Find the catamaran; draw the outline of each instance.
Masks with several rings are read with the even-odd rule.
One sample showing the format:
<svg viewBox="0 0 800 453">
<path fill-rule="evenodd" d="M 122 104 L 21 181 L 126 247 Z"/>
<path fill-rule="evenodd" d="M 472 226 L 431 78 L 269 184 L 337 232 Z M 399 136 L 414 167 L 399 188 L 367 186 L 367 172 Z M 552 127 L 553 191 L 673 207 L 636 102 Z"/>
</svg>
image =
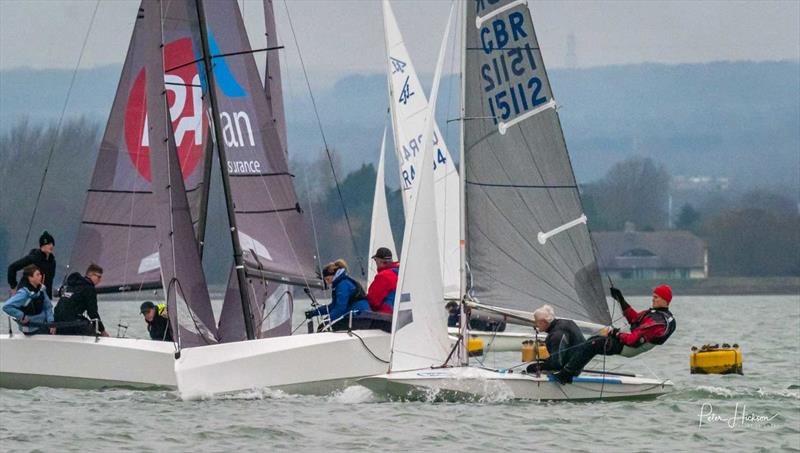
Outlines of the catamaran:
<svg viewBox="0 0 800 453">
<path fill-rule="evenodd" d="M 462 65 L 461 151 L 460 170 L 462 205 L 460 228 L 465 247 L 461 250 L 461 301 L 466 305 L 505 311 L 530 309 L 546 303 L 556 307 L 557 314 L 600 326 L 612 323 L 578 191 L 527 2 L 523 0 L 502 0 L 494 2 L 463 2 Z M 672 382 L 631 375 L 586 372 L 571 383 L 563 386 L 548 374 L 537 375 L 470 365 L 463 341 L 468 332 L 462 309 L 461 339 L 454 348 L 448 340 L 441 302 L 444 290 L 439 279 L 429 277 L 441 273 L 436 232 L 433 178 L 429 166 L 423 165 L 418 173 L 419 183 L 415 189 L 415 201 L 407 217 L 393 323 L 390 365 L 386 374 L 361 379 L 359 383 L 375 391 L 401 397 L 492 398 L 566 400 L 652 397 L 671 391 Z M 431 157 L 434 111 L 449 29 L 455 8 L 453 4 L 439 54 L 423 142 L 423 162 Z"/>
<path fill-rule="evenodd" d="M 79 271 L 94 261 L 106 268 L 98 292 L 119 292 L 163 288 L 175 342 L 171 343 L 124 338 L 4 335 L 0 337 L 0 385 L 27 388 L 42 385 L 91 388 L 121 385 L 139 387 L 176 387 L 185 398 L 263 387 L 284 388 L 299 391 L 329 391 L 352 379 L 383 372 L 382 357 L 388 357 L 389 334 L 379 330 L 292 335 L 293 288 L 323 288 L 316 274 L 306 218 L 298 202 L 288 168 L 288 151 L 272 1 L 264 0 L 267 35 L 267 52 L 267 75 L 262 86 L 237 1 L 143 0 L 95 167 L 70 268 Z M 219 323 L 215 319 L 201 263 L 214 149 L 219 158 L 234 257 Z"/>
</svg>

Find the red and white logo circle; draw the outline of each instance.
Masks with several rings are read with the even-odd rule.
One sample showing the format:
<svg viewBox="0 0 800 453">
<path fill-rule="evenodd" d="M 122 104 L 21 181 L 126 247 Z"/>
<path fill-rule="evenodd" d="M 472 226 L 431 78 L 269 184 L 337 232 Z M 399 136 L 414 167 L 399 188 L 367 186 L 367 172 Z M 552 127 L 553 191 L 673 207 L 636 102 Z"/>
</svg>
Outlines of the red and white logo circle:
<svg viewBox="0 0 800 453">
<path fill-rule="evenodd" d="M 193 173 L 202 159 L 204 151 L 204 142 L 208 128 L 208 120 L 203 107 L 201 83 L 196 64 L 191 64 L 172 71 L 165 75 L 168 104 L 182 173 L 185 180 Z M 149 137 L 147 131 L 147 116 L 145 78 L 145 71 L 143 67 L 136 78 L 130 91 L 124 117 L 124 134 L 129 156 L 138 173 L 149 182 L 151 182 Z M 164 49 L 165 70 L 196 59 L 191 38 L 185 37 L 167 44 Z"/>
</svg>

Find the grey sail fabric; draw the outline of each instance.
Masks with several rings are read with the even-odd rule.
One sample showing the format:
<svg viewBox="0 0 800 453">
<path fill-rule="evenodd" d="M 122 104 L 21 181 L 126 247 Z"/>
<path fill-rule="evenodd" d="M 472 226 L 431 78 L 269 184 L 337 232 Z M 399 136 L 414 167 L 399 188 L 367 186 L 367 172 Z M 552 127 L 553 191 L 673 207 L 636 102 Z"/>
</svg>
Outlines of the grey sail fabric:
<svg viewBox="0 0 800 453">
<path fill-rule="evenodd" d="M 150 145 L 150 164 L 155 205 L 159 257 L 169 316 L 173 332 L 179 332 L 176 339 L 180 347 L 197 346 L 216 342 L 216 326 L 194 231 L 172 124 L 168 109 L 168 95 L 162 75 L 165 69 L 162 54 L 162 20 L 165 26 L 173 21 L 183 19 L 178 16 L 167 16 L 168 12 L 161 10 L 162 4 L 161 0 L 143 0 L 142 5 L 144 38 L 142 45 L 146 63 L 145 68 L 148 125 L 147 129 Z"/>
<path fill-rule="evenodd" d="M 465 90 L 464 157 L 465 161 L 466 241 L 468 280 L 472 296 L 487 304 L 530 311 L 546 302 L 555 307 L 557 316 L 599 323 L 610 323 L 610 316 L 587 226 L 579 221 L 583 214 L 579 194 L 529 10 L 525 1 L 500 0 L 467 2 L 464 75 Z M 563 230 L 545 238 L 544 245 L 538 240 L 540 233 L 547 233 L 564 226 Z"/>
<path fill-rule="evenodd" d="M 226 165 L 229 175 L 235 215 L 247 275 L 256 288 L 263 283 L 322 287 L 314 268 L 314 255 L 310 246 L 308 223 L 298 203 L 288 168 L 287 154 L 272 114 L 274 110 L 265 96 L 253 54 L 249 53 L 219 57 L 214 56 L 251 50 L 237 2 L 233 0 L 206 2 L 206 19 L 209 29 L 209 48 L 214 58 L 214 70 L 221 128 L 228 161 Z M 240 338 L 236 326 L 243 326 L 241 302 L 235 291 L 228 290 L 226 296 L 220 321 L 221 341 L 235 341 Z M 259 313 L 272 313 L 263 325 L 280 325 L 284 320 L 274 319 L 285 311 L 264 309 L 269 301 L 265 299 L 274 289 L 257 292 L 263 296 L 256 300 L 251 300 L 251 309 L 255 316 Z M 229 290 L 238 284 L 233 278 L 228 285 Z"/>
<path fill-rule="evenodd" d="M 142 29 L 141 21 L 137 20 L 97 159 L 84 207 L 81 224 L 70 261 L 70 269 L 83 272 L 92 261 L 104 267 L 104 277 L 98 288 L 100 292 L 135 290 L 160 287 L 161 281 L 157 251 L 156 220 L 150 163 L 150 141 L 145 129 L 149 119 L 146 113 L 144 44 L 148 37 Z M 170 68 L 179 67 L 165 76 L 181 166 L 193 221 L 196 226 L 205 219 L 200 218 L 200 207 L 203 202 L 203 178 L 209 120 L 204 114 L 199 66 L 191 63 L 200 47 L 196 16 L 191 20 L 193 1 L 170 1 L 165 16 L 175 18 L 164 23 L 165 63 Z"/>
<path fill-rule="evenodd" d="M 259 338 L 265 338 L 290 335 L 292 330 L 291 319 L 293 308 L 292 287 L 258 278 L 248 277 L 248 290 L 254 322 L 254 331 L 258 332 Z M 242 311 L 240 292 L 235 270 L 231 269 L 229 280 L 224 299 L 218 332 L 218 338 L 223 342 L 243 341 L 247 339 Z"/>
<path fill-rule="evenodd" d="M 288 152 L 287 130 L 283 100 L 282 85 L 280 67 L 280 50 L 276 50 L 267 51 L 266 56 L 266 71 L 264 87 L 266 96 L 271 110 L 271 116 L 281 139 L 284 151 Z M 265 26 L 267 42 L 267 47 L 273 49 L 279 46 L 276 27 L 274 9 L 272 0 L 263 0 L 263 4 L 265 17 Z"/>
</svg>

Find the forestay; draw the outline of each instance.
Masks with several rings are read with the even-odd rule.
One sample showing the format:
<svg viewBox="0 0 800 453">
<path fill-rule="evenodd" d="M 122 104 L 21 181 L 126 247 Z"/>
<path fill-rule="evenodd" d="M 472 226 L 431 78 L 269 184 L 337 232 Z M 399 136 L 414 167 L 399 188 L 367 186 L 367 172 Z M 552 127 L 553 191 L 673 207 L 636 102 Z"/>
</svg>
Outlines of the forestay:
<svg viewBox="0 0 800 453">
<path fill-rule="evenodd" d="M 399 258 L 396 252 L 397 251 L 391 227 L 385 191 L 385 161 L 386 129 L 383 134 L 377 171 L 371 220 L 370 240 L 369 247 L 370 254 L 374 253 L 379 247 L 385 247 L 390 249 L 395 260 Z M 368 282 L 372 282 L 377 272 L 377 268 L 375 260 L 369 259 L 368 272 Z"/>
<path fill-rule="evenodd" d="M 287 153 L 275 115 L 282 117 L 282 103 L 267 99 L 257 69 L 238 5 L 235 1 L 207 2 L 205 10 L 209 33 L 209 48 L 214 60 L 215 91 L 219 108 L 220 126 L 223 136 L 235 216 L 251 295 L 250 300 L 257 334 L 264 336 L 291 333 L 288 327 L 292 310 L 290 297 L 279 297 L 281 284 L 322 287 L 315 274 L 314 257 L 308 238 L 309 229 L 296 197 L 288 167 Z M 229 280 L 220 321 L 220 340 L 226 342 L 244 339 L 244 321 L 236 278 Z M 266 87 L 270 91 L 279 84 L 280 73 L 276 63 L 268 68 L 267 80 L 274 80 Z M 286 307 L 271 309 L 266 298 L 272 294 Z M 267 326 L 284 326 L 266 332 Z"/>
<path fill-rule="evenodd" d="M 161 287 L 157 243 L 155 201 L 152 185 L 150 140 L 146 130 L 150 120 L 147 114 L 145 88 L 145 43 L 150 37 L 142 30 L 143 22 L 137 19 L 110 114 L 99 150 L 89 190 L 86 198 L 80 227 L 70 261 L 70 269 L 82 272 L 93 261 L 104 268 L 104 277 L 97 291 L 122 291 Z M 194 2 L 172 1 L 165 5 L 165 17 L 173 19 L 164 22 L 164 64 L 168 70 L 164 77 L 169 101 L 169 110 L 193 224 L 200 231 L 205 218 L 200 213 L 205 202 L 203 182 L 205 155 L 207 145 L 208 120 L 204 112 L 199 65 L 193 62 L 201 49 Z"/>
<path fill-rule="evenodd" d="M 433 197 L 434 187 L 432 166 L 422 165 L 419 169 L 417 184 L 412 187 L 415 193 L 408 211 L 404 233 L 402 257 L 396 293 L 400 299 L 394 303 L 390 372 L 427 368 L 444 365 L 451 348 L 446 326 L 446 313 L 442 304 L 443 290 L 441 281 L 433 276 L 439 275 L 440 263 L 436 252 L 438 244 L 435 203 Z M 441 75 L 446 44 L 454 9 L 454 4 L 451 9 L 440 50 L 434 77 L 429 113 L 423 135 L 422 162 L 431 157 L 433 147 L 430 138 L 433 132 L 436 99 Z"/>
<path fill-rule="evenodd" d="M 144 38 L 142 43 L 145 60 L 145 71 L 148 123 L 147 132 L 150 143 L 150 171 L 155 199 L 159 260 L 172 331 L 178 333 L 176 339 L 180 347 L 197 346 L 216 342 L 216 326 L 189 211 L 178 154 L 168 110 L 168 95 L 162 75 L 164 71 L 164 58 L 162 52 L 162 21 L 166 29 L 170 22 L 184 19 L 184 15 L 167 15 L 176 11 L 162 11 L 162 2 L 158 0 L 143 0 L 143 28 Z"/>
<path fill-rule="evenodd" d="M 555 307 L 558 316 L 606 324 L 611 321 L 579 196 L 579 192 L 567 151 L 552 92 L 533 27 L 530 12 L 525 1 L 502 0 L 469 2 L 467 10 L 464 74 L 465 130 L 464 134 L 466 211 L 466 252 L 472 296 L 487 304 L 529 310 L 547 302 Z"/>
<path fill-rule="evenodd" d="M 422 141 L 428 115 L 429 105 L 410 58 L 391 7 L 388 0 L 383 0 L 383 7 L 389 86 L 389 95 L 396 152 L 399 165 L 404 207 L 407 219 L 413 201 L 414 187 L 419 177 L 422 158 Z M 434 119 L 432 137 L 434 150 L 428 162 L 432 161 L 436 218 L 440 261 L 442 265 L 442 280 L 446 297 L 458 299 L 460 288 L 460 229 L 459 225 L 460 207 L 459 179 L 457 171 L 440 131 Z"/>
</svg>

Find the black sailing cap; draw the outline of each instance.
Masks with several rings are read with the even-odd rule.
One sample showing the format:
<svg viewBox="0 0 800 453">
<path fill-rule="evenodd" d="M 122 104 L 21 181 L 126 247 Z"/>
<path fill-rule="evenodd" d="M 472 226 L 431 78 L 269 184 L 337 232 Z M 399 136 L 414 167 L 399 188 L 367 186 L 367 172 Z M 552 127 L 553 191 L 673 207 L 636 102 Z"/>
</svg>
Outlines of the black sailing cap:
<svg viewBox="0 0 800 453">
<path fill-rule="evenodd" d="M 380 247 L 372 257 L 373 258 L 387 259 L 391 260 L 392 258 L 392 251 L 389 249 L 385 247 Z"/>
</svg>

